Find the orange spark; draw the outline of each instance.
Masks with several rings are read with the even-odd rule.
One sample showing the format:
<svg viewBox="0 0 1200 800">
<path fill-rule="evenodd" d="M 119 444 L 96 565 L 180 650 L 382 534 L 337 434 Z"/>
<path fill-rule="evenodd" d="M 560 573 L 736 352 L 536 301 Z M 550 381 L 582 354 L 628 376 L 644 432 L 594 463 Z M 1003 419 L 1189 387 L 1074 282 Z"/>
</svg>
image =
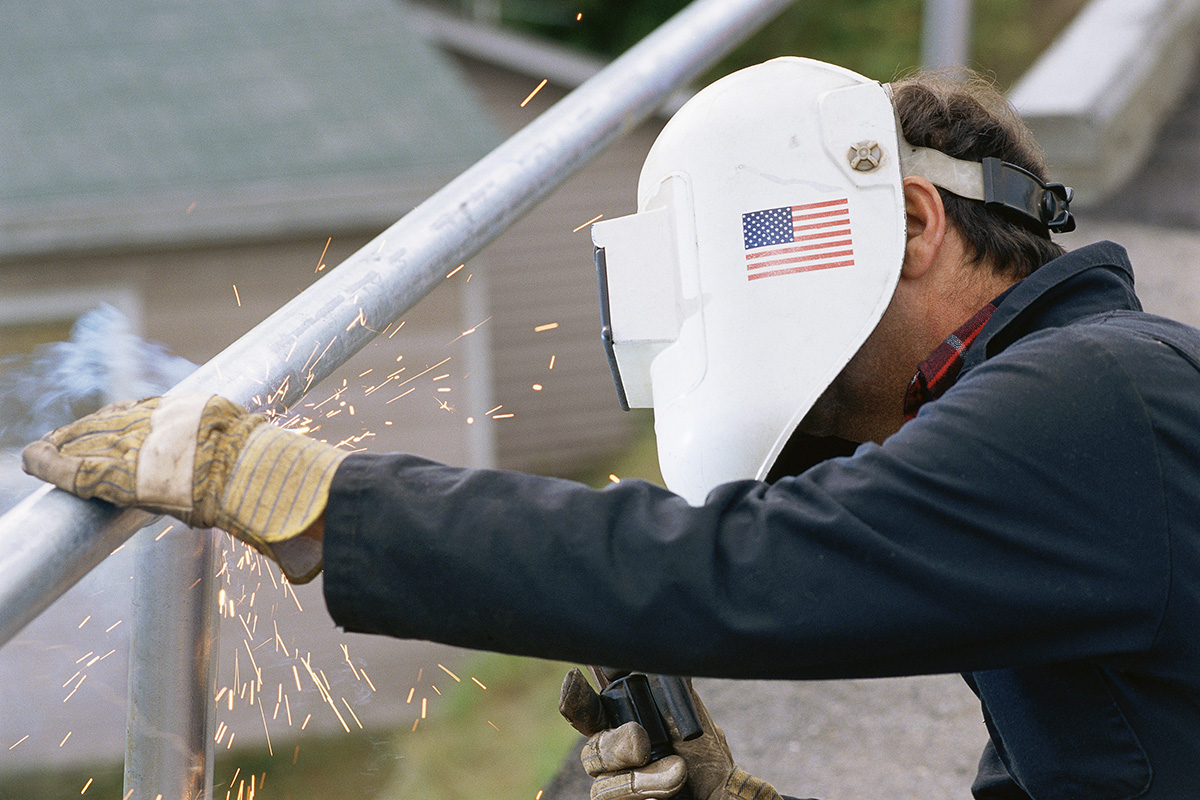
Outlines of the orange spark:
<svg viewBox="0 0 1200 800">
<path fill-rule="evenodd" d="M 520 107 L 524 108 L 541 89 L 548 83 L 548 79 L 543 79 L 533 91 L 520 103 Z"/>
<path fill-rule="evenodd" d="M 321 255 L 318 261 L 318 265 L 315 271 L 318 272 L 325 268 L 324 259 L 326 253 L 331 242 L 332 237 L 329 237 Z"/>
<path fill-rule="evenodd" d="M 345 706 L 360 729 L 362 729 L 363 725 L 344 697 L 343 696 L 342 701 Z"/>
<path fill-rule="evenodd" d="M 445 276 L 447 279 L 451 277 L 464 268 L 466 264 L 461 264 Z"/>
<path fill-rule="evenodd" d="M 415 391 L 416 387 L 412 387 L 407 390 L 399 395 L 385 402 L 385 404 L 389 404 Z"/>
<path fill-rule="evenodd" d="M 481 687 L 481 689 L 487 690 L 486 689 L 487 687 L 479 681 L 476 677 L 472 676 L 471 680 Z"/>
<path fill-rule="evenodd" d="M 553 330 L 559 327 L 559 323 L 555 322 L 536 326 L 533 331 L 538 333 L 546 331 Z"/>
<path fill-rule="evenodd" d="M 237 302 L 237 306 L 240 308 L 241 307 L 240 294 L 236 285 L 237 284 L 233 284 L 233 289 L 235 294 L 235 298 Z"/>
<path fill-rule="evenodd" d="M 599 220 L 604 216 L 603 213 L 601 213 L 584 223 L 573 229 L 572 232 L 573 233 L 577 232 Z"/>
<path fill-rule="evenodd" d="M 267 742 L 268 746 L 269 755 L 273 756 L 273 749 L 270 738 L 267 723 L 265 717 L 265 712 L 261 703 L 260 702 L 259 706 Z"/>
</svg>

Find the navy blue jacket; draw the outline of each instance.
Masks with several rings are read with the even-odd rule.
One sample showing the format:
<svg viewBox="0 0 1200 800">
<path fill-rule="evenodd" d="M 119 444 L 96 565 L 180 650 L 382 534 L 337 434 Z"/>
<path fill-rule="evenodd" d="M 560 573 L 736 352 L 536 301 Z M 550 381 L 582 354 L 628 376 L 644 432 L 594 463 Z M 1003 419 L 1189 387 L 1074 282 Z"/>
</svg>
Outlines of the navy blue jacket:
<svg viewBox="0 0 1200 800">
<path fill-rule="evenodd" d="M 958 382 L 880 446 L 868 445 L 771 484 L 747 481 L 720 486 L 697 508 L 650 484 L 628 480 L 599 491 L 572 482 L 505 472 L 452 468 L 407 455 L 352 455 L 338 469 L 326 514 L 325 593 L 332 616 L 348 630 L 436 640 L 462 646 L 675 674 L 798 679 L 962 672 L 979 696 L 991 737 L 974 790 L 978 799 L 1200 798 L 1200 336 L 1190 328 L 1141 313 L 1124 250 L 1107 243 L 1083 248 L 1046 265 L 1008 292 L 968 353 Z"/>
</svg>

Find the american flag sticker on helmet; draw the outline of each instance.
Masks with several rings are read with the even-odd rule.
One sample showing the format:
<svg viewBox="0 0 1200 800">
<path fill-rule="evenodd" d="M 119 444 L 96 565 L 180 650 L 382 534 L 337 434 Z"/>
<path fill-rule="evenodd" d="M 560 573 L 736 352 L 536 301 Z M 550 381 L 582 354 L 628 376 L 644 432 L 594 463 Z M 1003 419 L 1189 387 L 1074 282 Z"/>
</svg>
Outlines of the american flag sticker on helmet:
<svg viewBox="0 0 1200 800">
<path fill-rule="evenodd" d="M 809 271 L 851 266 L 855 263 L 847 197 L 802 205 L 780 207 L 742 214 L 744 245 L 748 281 Z"/>
</svg>

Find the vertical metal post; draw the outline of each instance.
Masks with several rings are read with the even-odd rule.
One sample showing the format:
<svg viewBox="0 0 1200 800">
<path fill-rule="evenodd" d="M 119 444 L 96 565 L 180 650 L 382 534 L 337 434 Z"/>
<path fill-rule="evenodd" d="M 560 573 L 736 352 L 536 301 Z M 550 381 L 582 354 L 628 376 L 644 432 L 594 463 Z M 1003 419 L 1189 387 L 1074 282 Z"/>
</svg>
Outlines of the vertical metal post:
<svg viewBox="0 0 1200 800">
<path fill-rule="evenodd" d="M 973 4 L 971 0 L 925 0 L 924 4 L 921 55 L 922 66 L 929 69 L 966 67 L 971 57 Z"/>
<path fill-rule="evenodd" d="M 169 519 L 142 531 L 134 539 L 136 553 L 130 657 L 126 748 L 123 796 L 135 800 L 153 800 L 157 797 L 202 800 L 210 799 L 213 779 L 213 731 L 210 704 L 215 693 L 218 629 L 215 570 L 217 548 L 214 531 L 195 531 Z"/>
</svg>

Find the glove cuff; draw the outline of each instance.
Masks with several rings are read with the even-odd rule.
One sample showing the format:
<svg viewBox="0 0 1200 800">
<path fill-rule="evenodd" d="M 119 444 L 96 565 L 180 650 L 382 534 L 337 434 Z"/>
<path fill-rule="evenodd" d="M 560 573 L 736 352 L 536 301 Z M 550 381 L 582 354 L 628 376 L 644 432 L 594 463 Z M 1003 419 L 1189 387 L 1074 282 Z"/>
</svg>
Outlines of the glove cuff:
<svg viewBox="0 0 1200 800">
<path fill-rule="evenodd" d="M 738 767 L 734 767 L 727 779 L 724 788 L 727 796 L 741 800 L 783 800 L 779 794 L 772 785 L 750 774 Z"/>
<path fill-rule="evenodd" d="M 299 538 L 324 512 L 330 486 L 337 468 L 348 453 L 298 433 L 269 424 L 260 424 L 252 430 L 240 450 L 221 497 L 217 525 L 245 541 L 278 562 L 290 581 L 301 583 L 311 579 L 321 570 L 321 543 L 315 540 Z"/>
</svg>

